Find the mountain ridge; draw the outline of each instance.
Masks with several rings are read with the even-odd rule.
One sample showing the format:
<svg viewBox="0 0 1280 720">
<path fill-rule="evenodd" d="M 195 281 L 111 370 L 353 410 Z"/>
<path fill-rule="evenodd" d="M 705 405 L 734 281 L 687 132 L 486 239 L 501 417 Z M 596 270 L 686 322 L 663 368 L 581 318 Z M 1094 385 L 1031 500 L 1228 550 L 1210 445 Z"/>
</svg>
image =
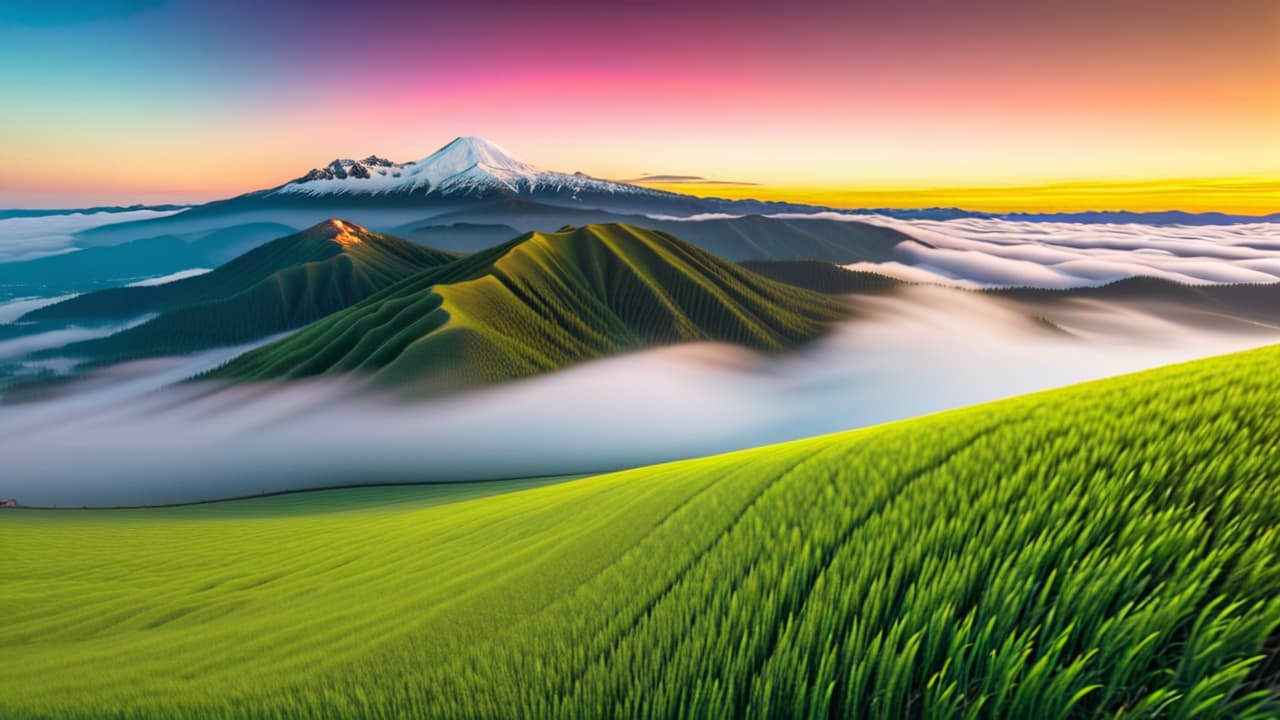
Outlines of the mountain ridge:
<svg viewBox="0 0 1280 720">
<path fill-rule="evenodd" d="M 396 163 L 372 156 L 364 161 L 336 160 L 325 168 L 316 168 L 302 177 L 266 191 L 266 195 L 295 194 L 310 196 L 341 195 L 411 195 L 445 197 L 456 196 L 491 197 L 545 189 L 632 194 L 643 196 L 659 196 L 672 194 L 628 184 L 590 178 L 583 175 L 548 171 L 523 161 L 488 139 L 472 136 L 461 136 L 416 162 Z"/>
<path fill-rule="evenodd" d="M 528 376 L 631 349 L 696 340 L 720 340 L 764 351 L 780 351 L 823 333 L 828 324 L 849 314 L 845 305 L 812 292 L 768 280 L 671 235 L 626 225 L 612 224 L 563 229 L 556 233 L 530 232 L 498 246 L 407 279 L 288 338 L 240 357 L 213 373 L 213 377 L 241 381 L 353 372 L 375 375 L 391 384 L 418 384 L 435 389 L 467 386 Z"/>
</svg>

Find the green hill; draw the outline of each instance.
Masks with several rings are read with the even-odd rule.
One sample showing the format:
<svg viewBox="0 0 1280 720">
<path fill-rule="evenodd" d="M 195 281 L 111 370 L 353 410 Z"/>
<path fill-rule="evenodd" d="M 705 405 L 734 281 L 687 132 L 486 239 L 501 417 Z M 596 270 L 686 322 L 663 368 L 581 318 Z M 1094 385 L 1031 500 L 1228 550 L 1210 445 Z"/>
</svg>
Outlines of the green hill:
<svg viewBox="0 0 1280 720">
<path fill-rule="evenodd" d="M 29 313 L 22 320 L 48 324 L 60 322 L 101 322 L 153 313 L 159 315 L 146 323 L 105 338 L 78 343 L 49 352 L 107 360 L 184 352 L 247 341 L 298 327 L 347 307 L 422 270 L 453 262 L 456 256 L 370 231 L 352 223 L 332 219 L 301 232 L 269 242 L 204 275 L 157 286 L 118 288 L 87 294 Z"/>
<path fill-rule="evenodd" d="M 441 388 L 527 376 L 593 358 L 645 346 L 697 340 L 720 340 L 768 351 L 781 350 L 813 336 L 847 312 L 843 306 L 814 293 L 767 280 L 669 235 L 625 225 L 596 225 L 550 233 L 530 233 L 442 268 L 425 272 L 279 342 L 239 357 L 216 374 L 230 379 L 253 380 L 353 371 L 372 372 L 391 382 L 418 382 Z"/>
<path fill-rule="evenodd" d="M 1275 718 L 1280 711 L 1280 409 L 1280 348 L 1269 348 L 877 427 L 726 455 L 534 487 L 497 484 L 343 490 L 167 509 L 112 511 L 0 511 L 0 540 L 7 557 L 0 602 L 6 625 L 0 640 L 3 717 L 230 717 L 335 718 L 449 717 Z"/>
</svg>

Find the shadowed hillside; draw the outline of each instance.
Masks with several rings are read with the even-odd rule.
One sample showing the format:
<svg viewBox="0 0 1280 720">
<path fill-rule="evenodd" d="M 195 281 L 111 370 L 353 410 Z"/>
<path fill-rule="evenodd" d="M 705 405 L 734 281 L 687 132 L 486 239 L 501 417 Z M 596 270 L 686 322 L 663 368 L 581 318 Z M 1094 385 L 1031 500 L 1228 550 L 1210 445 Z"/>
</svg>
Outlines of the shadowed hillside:
<svg viewBox="0 0 1280 720">
<path fill-rule="evenodd" d="M 850 270 L 830 262 L 816 261 L 747 261 L 740 264 L 746 269 L 770 279 L 825 294 L 844 294 L 880 292 L 900 286 L 902 282 L 894 278 L 876 273 Z"/>
<path fill-rule="evenodd" d="M 105 321 L 158 312 L 158 316 L 146 323 L 108 337 L 70 345 L 55 352 L 106 360 L 183 352 L 244 342 L 301 326 L 356 303 L 382 289 L 423 270 L 452 262 L 456 256 L 369 231 L 352 223 L 332 219 L 296 234 L 272 241 L 207 274 L 158 286 L 111 289 L 85 295 L 29 313 L 23 320 L 53 322 Z"/>
<path fill-rule="evenodd" d="M 986 294 L 1015 300 L 1031 305 L 1048 307 L 1068 301 L 1110 301 L 1134 307 L 1155 308 L 1186 323 L 1212 327 L 1228 327 L 1236 325 L 1274 326 L 1280 323 L 1280 283 L 1192 285 L 1159 278 L 1132 277 L 1101 286 L 1061 290 L 1030 288 L 1016 288 L 984 290 Z"/>
</svg>

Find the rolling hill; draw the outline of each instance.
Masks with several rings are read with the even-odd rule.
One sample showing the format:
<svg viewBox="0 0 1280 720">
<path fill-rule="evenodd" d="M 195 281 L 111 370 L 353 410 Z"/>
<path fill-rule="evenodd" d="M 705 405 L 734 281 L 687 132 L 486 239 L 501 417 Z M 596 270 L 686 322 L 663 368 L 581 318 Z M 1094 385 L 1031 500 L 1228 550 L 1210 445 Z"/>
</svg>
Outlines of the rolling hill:
<svg viewBox="0 0 1280 720">
<path fill-rule="evenodd" d="M 1280 348 L 1273 347 L 861 430 L 724 455 L 575 480 L 340 490 L 164 509 L 92 511 L 1 510 L 0 541 L 8 557 L 0 606 L 7 623 L 0 639 L 0 715 L 11 718 L 392 717 L 526 717 L 1273 718 L 1280 712 L 1280 460 Z"/>
<path fill-rule="evenodd" d="M 156 313 L 150 321 L 105 338 L 78 343 L 49 352 L 107 360 L 184 352 L 247 341 L 301 326 L 348 306 L 423 270 L 454 262 L 455 255 L 425 248 L 397 238 L 381 235 L 339 220 L 331 220 L 304 231 L 269 242 L 204 275 L 155 286 L 115 288 L 79 296 L 29 313 L 22 320 L 40 325 L 104 322 Z"/>
<path fill-rule="evenodd" d="M 376 374 L 389 382 L 415 382 L 438 388 L 510 379 L 558 369 L 587 359 L 647 346 L 697 340 L 719 340 L 767 351 L 780 350 L 822 333 L 828 323 L 849 313 L 842 305 L 811 292 L 769 281 L 669 235 L 626 225 L 594 225 L 552 233 L 530 233 L 447 266 L 422 273 L 283 340 L 238 358 L 214 374 L 227 379 L 254 380 L 357 371 Z"/>
</svg>

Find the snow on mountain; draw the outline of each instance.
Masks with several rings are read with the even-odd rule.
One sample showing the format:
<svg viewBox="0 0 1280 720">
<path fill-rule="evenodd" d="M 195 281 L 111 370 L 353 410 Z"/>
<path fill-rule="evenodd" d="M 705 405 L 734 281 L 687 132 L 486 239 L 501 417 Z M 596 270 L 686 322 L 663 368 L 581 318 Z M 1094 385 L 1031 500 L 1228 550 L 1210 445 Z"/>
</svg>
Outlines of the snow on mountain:
<svg viewBox="0 0 1280 720">
<path fill-rule="evenodd" d="M 342 180 L 350 178 L 361 179 L 368 179 L 375 174 L 382 175 L 398 170 L 407 164 L 395 164 L 388 160 L 372 155 L 362 160 L 336 159 L 323 168 L 316 168 L 291 183 L 304 183 L 319 180 Z"/>
<path fill-rule="evenodd" d="M 464 176 L 479 179 L 489 177 L 506 180 L 538 176 L 546 172 L 516 158 L 492 141 L 476 137 L 460 137 L 408 168 L 405 175 L 438 187 L 455 178 L 461 181 Z"/>
<path fill-rule="evenodd" d="M 402 195 L 475 196 L 542 193 L 668 196 L 666 192 L 593 178 L 579 173 L 569 174 L 544 170 L 518 159 L 492 141 L 477 137 L 459 137 L 417 162 L 395 163 L 373 156 L 360 161 L 340 159 L 271 191 L 267 195 Z"/>
</svg>

